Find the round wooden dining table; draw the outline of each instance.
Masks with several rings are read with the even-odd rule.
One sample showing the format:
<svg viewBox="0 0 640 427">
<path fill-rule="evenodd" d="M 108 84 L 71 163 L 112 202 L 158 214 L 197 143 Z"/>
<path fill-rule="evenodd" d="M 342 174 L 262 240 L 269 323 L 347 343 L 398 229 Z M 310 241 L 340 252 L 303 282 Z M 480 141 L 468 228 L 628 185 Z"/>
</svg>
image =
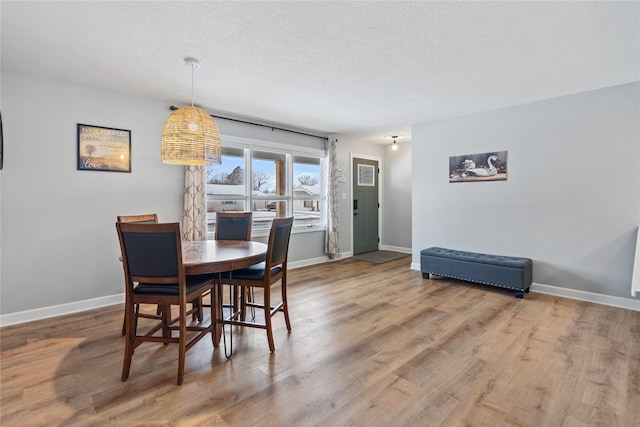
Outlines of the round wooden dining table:
<svg viewBox="0 0 640 427">
<path fill-rule="evenodd" d="M 183 263 L 187 275 L 221 273 L 244 268 L 265 261 L 267 249 L 267 244 L 251 241 L 211 240 L 203 241 L 182 241 Z M 221 285 L 217 284 L 211 296 L 211 303 L 216 324 L 215 331 L 215 345 L 219 344 L 222 333 L 222 326 Z"/>
<path fill-rule="evenodd" d="M 182 241 L 183 257 L 183 262 L 187 275 L 206 274 L 224 272 L 245 268 L 261 262 L 265 260 L 267 249 L 267 245 L 263 243 L 251 241 L 213 240 L 206 240 L 202 241 Z"/>
</svg>

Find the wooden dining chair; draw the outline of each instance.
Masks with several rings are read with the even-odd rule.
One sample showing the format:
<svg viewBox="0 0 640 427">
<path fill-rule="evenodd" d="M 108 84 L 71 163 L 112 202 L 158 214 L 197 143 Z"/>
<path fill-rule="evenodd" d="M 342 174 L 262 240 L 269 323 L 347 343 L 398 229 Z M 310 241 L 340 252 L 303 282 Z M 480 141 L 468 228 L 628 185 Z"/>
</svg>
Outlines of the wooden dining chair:
<svg viewBox="0 0 640 427">
<path fill-rule="evenodd" d="M 219 212 L 216 213 L 215 236 L 215 240 L 233 240 L 250 241 L 252 228 L 252 212 Z M 239 307 L 238 303 L 239 299 L 239 288 L 235 286 L 231 286 L 229 291 L 232 297 L 232 302 L 229 306 L 234 312 L 238 312 Z"/>
<path fill-rule="evenodd" d="M 158 223 L 158 218 L 157 214 L 153 213 L 154 214 L 145 214 L 122 216 L 117 216 L 117 222 L 126 223 L 140 223 L 153 224 Z M 147 317 L 156 319 L 161 317 L 162 306 L 158 306 L 156 311 L 156 315 L 153 315 L 144 313 L 140 313 L 140 317 Z M 125 315 L 123 319 L 122 332 L 123 337 L 126 332 L 126 309 L 125 311 Z"/>
<path fill-rule="evenodd" d="M 216 212 L 215 233 L 215 240 L 234 240 L 247 241 L 251 240 L 252 222 L 252 212 L 223 212 L 219 211 Z"/>
<path fill-rule="evenodd" d="M 215 231 L 214 235 L 216 240 L 227 240 L 250 241 L 252 228 L 252 212 L 232 212 L 218 211 L 216 214 Z M 232 306 L 237 311 L 239 296 L 239 291 L 237 287 L 232 287 L 230 293 L 234 302 L 226 307 Z M 202 308 L 195 314 L 200 321 L 202 318 Z M 196 303 L 205 308 L 208 305 L 201 300 Z"/>
<path fill-rule="evenodd" d="M 117 222 L 128 223 L 154 224 L 159 222 L 157 214 L 153 213 L 154 214 L 145 214 L 122 216 L 117 217 Z M 168 309 L 168 307 L 163 307 L 158 304 L 155 315 L 140 312 L 139 316 L 155 319 L 160 318 L 163 309 Z M 201 307 L 194 314 L 194 319 L 203 320 L 203 312 Z M 126 328 L 126 310 L 125 313 L 125 318 L 123 319 L 122 334 L 124 337 Z M 199 300 L 191 303 L 198 305 Z"/>
<path fill-rule="evenodd" d="M 116 225 L 123 259 L 126 288 L 126 335 L 124 360 L 121 380 L 126 381 L 130 373 L 131 361 L 135 349 L 144 342 L 178 343 L 179 348 L 177 384 L 182 384 L 184 377 L 185 353 L 207 334 L 211 333 L 213 345 L 217 347 L 215 336 L 215 314 L 212 310 L 209 324 L 187 325 L 187 318 L 195 308 L 187 310 L 187 302 L 195 300 L 213 289 L 217 274 L 187 276 L 182 257 L 181 227 L 179 223 L 146 224 L 117 222 Z M 139 304 L 157 304 L 164 307 L 179 306 L 179 316 L 172 319 L 171 310 L 163 310 L 162 315 L 163 319 L 146 329 L 144 333 L 138 332 Z M 163 332 L 161 337 L 156 334 L 159 330 Z M 173 336 L 174 331 L 178 331 L 178 337 Z M 187 331 L 194 334 L 187 338 Z"/>
<path fill-rule="evenodd" d="M 287 293 L 287 269 L 288 249 L 293 221 L 293 217 L 287 218 L 277 218 L 273 219 L 269 237 L 265 262 L 260 263 L 250 267 L 230 272 L 223 275 L 223 281 L 245 289 L 240 295 L 248 295 L 246 288 L 263 289 L 262 303 L 253 299 L 249 301 L 242 297 L 240 303 L 242 316 L 238 318 L 234 312 L 223 318 L 223 324 L 236 325 L 266 329 L 269 348 L 271 352 L 275 351 L 272 329 L 272 317 L 279 312 L 283 312 L 287 329 L 291 332 L 291 327 L 288 310 Z M 264 322 L 255 319 L 247 320 L 246 315 L 247 306 L 264 310 Z M 271 287 L 279 282 L 281 283 L 281 301 L 273 306 L 271 300 Z"/>
<path fill-rule="evenodd" d="M 117 219 L 118 222 L 127 223 L 158 223 L 158 218 L 157 214 L 153 213 L 154 214 L 146 214 L 122 216 L 118 216 Z"/>
</svg>

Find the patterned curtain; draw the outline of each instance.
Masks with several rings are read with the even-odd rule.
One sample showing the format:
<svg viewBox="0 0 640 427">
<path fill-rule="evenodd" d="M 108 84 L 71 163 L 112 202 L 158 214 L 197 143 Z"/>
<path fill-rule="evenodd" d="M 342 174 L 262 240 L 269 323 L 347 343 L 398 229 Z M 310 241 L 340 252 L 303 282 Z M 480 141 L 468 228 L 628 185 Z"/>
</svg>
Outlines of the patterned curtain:
<svg viewBox="0 0 640 427">
<path fill-rule="evenodd" d="M 184 240 L 188 241 L 203 240 L 207 240 L 206 219 L 206 197 L 205 166 L 185 166 L 185 173 L 184 213 L 182 227 Z"/>
<path fill-rule="evenodd" d="M 327 142 L 327 155 L 328 159 L 327 202 L 328 207 L 327 212 L 326 237 L 325 246 L 325 252 L 330 259 L 334 259 L 340 250 L 339 245 L 339 221 L 338 210 L 339 206 L 338 193 L 337 160 L 336 148 L 337 138 L 330 136 Z"/>
</svg>

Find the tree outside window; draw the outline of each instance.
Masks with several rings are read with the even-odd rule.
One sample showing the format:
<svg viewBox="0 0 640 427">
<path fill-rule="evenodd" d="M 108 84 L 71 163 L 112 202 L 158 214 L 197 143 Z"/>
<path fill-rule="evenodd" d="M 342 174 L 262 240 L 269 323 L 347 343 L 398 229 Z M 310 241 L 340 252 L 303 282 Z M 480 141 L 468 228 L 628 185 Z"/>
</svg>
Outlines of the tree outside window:
<svg viewBox="0 0 640 427">
<path fill-rule="evenodd" d="M 273 218 L 294 215 L 294 226 L 314 227 L 322 225 L 323 210 L 322 206 L 325 200 L 322 188 L 322 167 L 323 157 L 318 156 L 300 155 L 285 151 L 274 151 L 264 148 L 258 149 L 222 146 L 222 165 L 206 166 L 208 227 L 211 234 L 215 226 L 215 212 L 220 211 L 253 211 L 253 231 L 268 230 Z M 251 178 L 246 177 L 251 170 Z"/>
</svg>

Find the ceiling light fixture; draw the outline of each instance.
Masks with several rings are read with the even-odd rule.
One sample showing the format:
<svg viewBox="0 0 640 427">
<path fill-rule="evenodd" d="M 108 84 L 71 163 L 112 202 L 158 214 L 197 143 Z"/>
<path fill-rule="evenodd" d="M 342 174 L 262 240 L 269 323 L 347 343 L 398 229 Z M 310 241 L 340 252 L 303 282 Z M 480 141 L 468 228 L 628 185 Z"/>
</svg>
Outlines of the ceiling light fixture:
<svg viewBox="0 0 640 427">
<path fill-rule="evenodd" d="M 398 149 L 398 145 L 397 147 L 396 139 L 398 138 L 397 134 L 396 136 L 391 136 L 392 140 L 393 138 L 393 143 L 391 147 L 391 148 L 393 151 L 397 151 Z"/>
<path fill-rule="evenodd" d="M 219 131 L 216 123 L 211 115 L 193 104 L 194 69 L 200 67 L 200 62 L 196 59 L 186 57 L 185 62 L 191 67 L 192 75 L 192 88 L 191 92 L 192 98 L 191 106 L 184 107 L 174 110 L 165 122 L 161 138 L 161 154 L 162 162 L 166 163 L 184 165 L 212 165 L 221 164 L 221 147 Z"/>
</svg>

